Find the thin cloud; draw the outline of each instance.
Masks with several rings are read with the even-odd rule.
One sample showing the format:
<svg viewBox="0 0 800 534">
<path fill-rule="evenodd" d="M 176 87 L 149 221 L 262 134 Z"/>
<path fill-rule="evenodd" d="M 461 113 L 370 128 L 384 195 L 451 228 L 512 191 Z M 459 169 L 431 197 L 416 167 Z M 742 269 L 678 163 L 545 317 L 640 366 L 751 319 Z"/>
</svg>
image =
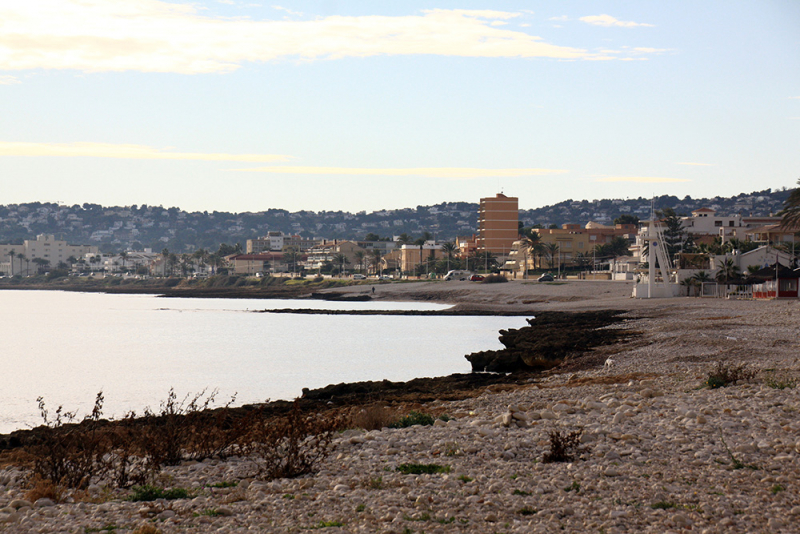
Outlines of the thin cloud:
<svg viewBox="0 0 800 534">
<path fill-rule="evenodd" d="M 267 20 L 231 19 L 206 15 L 189 3 L 169 3 L 158 0 L 128 0 L 124 2 L 101 0 L 42 0 L 35 2 L 0 2 L 0 14 L 3 30 L 0 34 L 0 70 L 10 71 L 33 69 L 72 69 L 87 72 L 127 71 L 184 73 L 224 73 L 239 69 L 244 63 L 283 60 L 326 60 L 383 55 L 429 55 L 475 57 L 549 58 L 562 60 L 593 59 L 595 54 L 584 49 L 547 43 L 541 38 L 510 27 L 497 27 L 492 24 L 520 17 L 520 13 L 489 10 L 454 10 L 436 9 L 409 16 L 333 16 L 304 20 Z"/>
<path fill-rule="evenodd" d="M 10 85 L 17 84 L 21 83 L 19 79 L 14 76 L 8 75 L 3 75 L 1 76 L 0 77 L 0 85 Z"/>
<path fill-rule="evenodd" d="M 563 16 L 551 17 L 546 20 L 553 21 L 568 21 L 569 19 L 569 17 L 565 15 L 561 15 Z"/>
<path fill-rule="evenodd" d="M 83 142 L 73 143 L 35 143 L 13 142 L 0 142 L 0 156 L 57 157 L 80 157 L 130 159 L 183 160 L 268 162 L 283 162 L 292 160 L 291 156 L 281 155 L 205 153 L 192 153 L 170 152 L 142 145 L 124 144 L 114 144 Z"/>
<path fill-rule="evenodd" d="M 580 17 L 580 20 L 588 24 L 607 27 L 653 27 L 654 25 L 646 23 L 639 23 L 631 21 L 621 21 L 607 14 L 603 14 L 601 15 Z"/>
<path fill-rule="evenodd" d="M 789 97 L 789 99 L 800 99 L 800 96 L 791 96 L 793 97 Z"/>
<path fill-rule="evenodd" d="M 352 168 L 330 167 L 290 166 L 270 166 L 270 167 L 236 169 L 231 170 L 242 172 L 251 172 L 283 174 L 372 176 L 414 176 L 434 178 L 465 179 L 471 179 L 489 177 L 516 177 L 567 173 L 567 170 L 559 169 L 521 168 L 490 169 L 482 168 L 448 168 L 444 167 L 428 168 Z"/>
<path fill-rule="evenodd" d="M 611 176 L 597 179 L 598 182 L 624 182 L 647 183 L 664 183 L 687 182 L 692 181 L 688 179 L 663 177 L 652 177 L 630 176 Z"/>
<path fill-rule="evenodd" d="M 290 15 L 297 16 L 301 16 L 304 14 L 301 12 L 297 12 L 289 9 L 285 7 L 276 5 L 272 5 L 271 7 L 276 10 L 282 11 Z"/>
</svg>

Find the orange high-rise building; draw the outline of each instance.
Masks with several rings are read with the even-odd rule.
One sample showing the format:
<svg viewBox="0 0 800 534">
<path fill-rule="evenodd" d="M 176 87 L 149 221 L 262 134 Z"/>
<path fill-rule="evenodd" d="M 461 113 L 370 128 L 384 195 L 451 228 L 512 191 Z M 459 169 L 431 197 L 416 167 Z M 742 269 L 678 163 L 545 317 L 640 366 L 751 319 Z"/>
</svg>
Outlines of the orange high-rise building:
<svg viewBox="0 0 800 534">
<path fill-rule="evenodd" d="M 504 255 L 510 252 L 513 242 L 517 240 L 519 235 L 518 222 L 518 197 L 507 197 L 502 194 L 498 194 L 493 198 L 480 198 L 479 217 L 478 223 L 479 228 L 478 249 L 488 251 L 494 254 Z"/>
</svg>

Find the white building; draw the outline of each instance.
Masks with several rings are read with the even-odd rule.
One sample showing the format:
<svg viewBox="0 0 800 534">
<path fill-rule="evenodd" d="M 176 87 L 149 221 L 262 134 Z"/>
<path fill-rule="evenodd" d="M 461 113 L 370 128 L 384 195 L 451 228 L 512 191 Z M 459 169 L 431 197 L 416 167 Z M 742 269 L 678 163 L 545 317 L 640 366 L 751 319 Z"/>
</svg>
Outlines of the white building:
<svg viewBox="0 0 800 534">
<path fill-rule="evenodd" d="M 40 234 L 33 240 L 25 240 L 22 245 L 10 245 L 6 244 L 0 245 L 0 261 L 6 260 L 0 264 L 0 271 L 7 275 L 14 274 L 28 275 L 36 273 L 39 267 L 35 259 L 45 260 L 48 264 L 50 269 L 56 268 L 60 262 L 68 263 L 69 258 L 78 258 L 87 254 L 98 254 L 98 248 L 90 245 L 70 245 L 66 241 L 58 240 L 52 235 Z"/>
</svg>

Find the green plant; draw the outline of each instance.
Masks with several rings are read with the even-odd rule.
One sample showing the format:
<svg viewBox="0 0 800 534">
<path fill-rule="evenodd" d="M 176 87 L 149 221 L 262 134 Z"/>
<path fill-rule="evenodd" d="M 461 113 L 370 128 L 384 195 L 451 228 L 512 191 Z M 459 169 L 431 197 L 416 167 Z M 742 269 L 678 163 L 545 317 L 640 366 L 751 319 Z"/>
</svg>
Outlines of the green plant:
<svg viewBox="0 0 800 534">
<path fill-rule="evenodd" d="M 745 464 L 735 457 L 733 453 L 730 449 L 725 441 L 721 431 L 720 430 L 720 435 L 721 441 L 726 451 L 730 458 L 733 469 L 736 470 L 746 468 L 753 470 L 757 470 L 760 469 L 756 466 L 751 464 Z"/>
<path fill-rule="evenodd" d="M 539 511 L 526 506 L 517 511 L 518 514 L 523 515 L 533 515 L 535 514 Z"/>
<path fill-rule="evenodd" d="M 785 489 L 786 488 L 779 484 L 775 484 L 770 490 L 773 495 L 774 495 L 785 490 Z"/>
<path fill-rule="evenodd" d="M 445 524 L 451 524 L 455 522 L 455 517 L 451 516 L 451 517 L 446 519 L 442 518 L 438 519 L 437 522 L 444 525 Z"/>
<path fill-rule="evenodd" d="M 527 491 L 516 489 L 511 493 L 514 495 L 524 496 L 528 496 L 532 494 L 531 493 Z"/>
<path fill-rule="evenodd" d="M 470 481 L 474 480 L 473 478 L 466 475 L 461 475 L 457 478 L 461 481 L 465 483 L 472 482 Z"/>
<path fill-rule="evenodd" d="M 159 499 L 173 500 L 184 499 L 191 497 L 189 491 L 183 488 L 179 488 L 165 489 L 150 485 L 134 486 L 130 495 L 127 500 L 134 502 L 142 502 L 153 501 Z"/>
<path fill-rule="evenodd" d="M 580 444 L 580 439 L 582 434 L 582 430 L 572 431 L 574 432 L 564 433 L 555 430 L 550 432 L 550 450 L 543 456 L 542 463 L 547 463 L 571 461 L 574 459 L 574 452 Z"/>
<path fill-rule="evenodd" d="M 414 475 L 427 474 L 448 473 L 452 470 L 450 466 L 443 466 L 436 464 L 410 464 L 404 463 L 397 466 L 396 470 L 404 474 L 416 474 Z"/>
<path fill-rule="evenodd" d="M 508 280 L 505 276 L 501 275 L 489 274 L 491 275 L 486 276 L 482 282 L 486 284 L 497 283 L 501 283 L 508 282 Z"/>
<path fill-rule="evenodd" d="M 220 511 L 215 508 L 210 508 L 193 514 L 194 517 L 202 516 L 215 517 L 221 516 L 222 514 Z"/>
<path fill-rule="evenodd" d="M 314 529 L 319 529 L 333 527 L 340 527 L 344 526 L 344 523 L 337 521 L 320 521 L 320 522 L 309 528 Z"/>
<path fill-rule="evenodd" d="M 772 389 L 784 390 L 785 389 L 793 389 L 797 384 L 796 379 L 785 373 L 778 375 L 773 372 L 768 375 L 765 380 L 765 384 Z"/>
<path fill-rule="evenodd" d="M 564 488 L 564 491 L 568 492 L 573 491 L 576 493 L 580 493 L 580 483 L 576 481 L 573 481 L 570 485 Z"/>
<path fill-rule="evenodd" d="M 205 487 L 214 488 L 232 488 L 238 486 L 238 481 L 222 481 L 224 482 L 220 482 L 208 485 Z"/>
<path fill-rule="evenodd" d="M 366 510 L 366 505 L 362 503 L 363 504 L 359 504 L 356 508 L 356 512 L 364 512 L 362 511 Z"/>
<path fill-rule="evenodd" d="M 104 527 L 100 528 L 84 527 L 84 533 L 87 534 L 99 532 L 112 532 L 120 527 L 113 524 L 109 524 Z"/>
<path fill-rule="evenodd" d="M 383 489 L 383 481 L 382 477 L 379 477 L 375 478 L 371 478 L 368 483 L 369 488 L 371 489 L 380 490 L 378 489 Z"/>
<path fill-rule="evenodd" d="M 294 500 L 296 496 L 290 493 L 286 493 L 288 494 L 284 494 L 282 497 L 287 500 Z"/>
<path fill-rule="evenodd" d="M 709 388 L 714 389 L 722 387 L 726 387 L 742 380 L 749 380 L 753 378 L 758 374 L 759 370 L 748 368 L 747 364 L 735 365 L 719 361 L 714 369 L 709 372 L 704 384 Z"/>
<path fill-rule="evenodd" d="M 408 415 L 402 417 L 397 421 L 388 426 L 392 428 L 405 428 L 416 425 L 421 425 L 426 426 L 433 425 L 435 419 L 431 415 L 415 411 L 411 411 Z"/>
<path fill-rule="evenodd" d="M 679 506 L 675 503 L 670 501 L 660 501 L 651 505 L 652 510 L 653 509 L 671 509 L 676 508 Z"/>
</svg>

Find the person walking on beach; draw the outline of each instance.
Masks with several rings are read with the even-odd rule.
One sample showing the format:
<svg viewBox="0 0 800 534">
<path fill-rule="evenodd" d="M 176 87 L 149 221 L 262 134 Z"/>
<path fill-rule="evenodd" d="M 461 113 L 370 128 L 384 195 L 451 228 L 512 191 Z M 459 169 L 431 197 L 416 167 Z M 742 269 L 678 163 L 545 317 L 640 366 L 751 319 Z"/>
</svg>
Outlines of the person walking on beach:
<svg viewBox="0 0 800 534">
<path fill-rule="evenodd" d="M 372 289 L 372 293 L 374 296 L 375 292 L 375 288 L 374 286 L 370 289 Z"/>
</svg>

